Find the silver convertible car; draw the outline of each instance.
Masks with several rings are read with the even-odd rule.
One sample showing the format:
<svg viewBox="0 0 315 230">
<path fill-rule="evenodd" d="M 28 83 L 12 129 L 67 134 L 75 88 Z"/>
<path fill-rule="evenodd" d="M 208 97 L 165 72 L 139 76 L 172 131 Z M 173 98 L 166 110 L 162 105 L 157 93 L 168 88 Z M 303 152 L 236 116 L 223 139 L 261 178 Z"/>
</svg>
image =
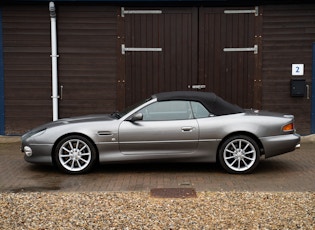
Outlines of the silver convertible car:
<svg viewBox="0 0 315 230">
<path fill-rule="evenodd" d="M 22 136 L 22 150 L 25 156 L 25 160 L 32 163 L 51 164 L 55 165 L 64 172 L 73 174 L 89 172 L 96 163 L 147 162 L 219 162 L 228 173 L 250 173 L 256 168 L 262 155 L 267 158 L 295 150 L 299 146 L 300 136 L 295 133 L 294 122 L 294 116 L 255 110 L 245 110 L 224 100 L 213 93 L 188 91 L 176 91 L 156 94 L 139 104 L 129 108 L 122 112 L 105 115 L 92 115 L 63 119 L 43 125 L 32 130 Z"/>
</svg>

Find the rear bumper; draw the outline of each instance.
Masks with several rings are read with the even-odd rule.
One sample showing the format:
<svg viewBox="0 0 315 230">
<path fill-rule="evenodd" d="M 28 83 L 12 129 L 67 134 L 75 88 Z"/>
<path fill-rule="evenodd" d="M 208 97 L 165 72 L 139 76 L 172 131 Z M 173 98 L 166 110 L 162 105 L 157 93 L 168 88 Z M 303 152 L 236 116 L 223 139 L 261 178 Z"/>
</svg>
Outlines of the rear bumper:
<svg viewBox="0 0 315 230">
<path fill-rule="evenodd" d="M 283 135 L 267 137 L 264 137 L 260 139 L 264 148 L 265 158 L 267 158 L 275 156 L 289 152 L 293 151 L 298 148 L 300 148 L 300 135 L 296 134 L 286 134 L 288 135 Z"/>
</svg>

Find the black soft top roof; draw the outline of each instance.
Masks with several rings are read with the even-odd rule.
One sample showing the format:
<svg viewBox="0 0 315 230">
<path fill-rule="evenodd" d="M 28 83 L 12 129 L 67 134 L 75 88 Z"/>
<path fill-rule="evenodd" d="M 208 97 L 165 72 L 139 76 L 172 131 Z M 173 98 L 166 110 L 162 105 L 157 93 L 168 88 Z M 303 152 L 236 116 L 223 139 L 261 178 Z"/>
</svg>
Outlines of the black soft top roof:
<svg viewBox="0 0 315 230">
<path fill-rule="evenodd" d="M 197 101 L 203 104 L 208 110 L 210 112 L 217 116 L 230 114 L 241 113 L 245 111 L 237 105 L 230 104 L 215 94 L 210 92 L 185 91 L 174 91 L 172 92 L 167 92 L 159 93 L 152 96 L 156 98 L 157 98 L 158 101 L 181 100 L 186 100 Z"/>
</svg>

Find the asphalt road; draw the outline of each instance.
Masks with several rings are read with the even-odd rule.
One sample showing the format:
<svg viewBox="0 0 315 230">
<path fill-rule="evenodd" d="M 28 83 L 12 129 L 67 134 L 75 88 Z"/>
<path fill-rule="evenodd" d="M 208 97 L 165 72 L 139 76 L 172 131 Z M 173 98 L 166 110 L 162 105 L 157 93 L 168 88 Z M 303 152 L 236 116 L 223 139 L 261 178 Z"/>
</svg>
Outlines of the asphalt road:
<svg viewBox="0 0 315 230">
<path fill-rule="evenodd" d="M 148 191 L 155 188 L 193 188 L 197 191 L 255 191 L 278 192 L 285 191 L 300 192 L 315 191 L 315 184 L 314 180 L 315 172 L 315 143 L 306 143 L 302 144 L 301 149 L 269 159 L 262 159 L 258 167 L 253 174 L 245 175 L 232 175 L 227 173 L 214 163 L 208 164 L 204 163 L 200 164 L 136 164 L 104 165 L 98 166 L 93 172 L 83 175 L 69 175 L 59 172 L 56 168 L 49 166 L 42 166 L 30 164 L 24 161 L 23 155 L 20 151 L 20 142 L 9 143 L 0 143 L 0 192 L 55 191 L 71 192 L 76 191 L 88 192 L 101 191 Z"/>
</svg>

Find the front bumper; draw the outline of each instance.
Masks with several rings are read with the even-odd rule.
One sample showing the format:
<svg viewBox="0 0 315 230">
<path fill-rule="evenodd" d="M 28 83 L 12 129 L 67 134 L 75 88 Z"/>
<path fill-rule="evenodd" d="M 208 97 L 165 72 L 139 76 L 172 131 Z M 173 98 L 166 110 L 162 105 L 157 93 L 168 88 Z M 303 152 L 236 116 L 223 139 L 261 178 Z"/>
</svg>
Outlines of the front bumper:
<svg viewBox="0 0 315 230">
<path fill-rule="evenodd" d="M 22 144 L 21 149 L 21 150 L 24 154 L 24 160 L 31 163 L 46 164 L 52 165 L 53 163 L 52 157 L 51 153 L 53 145 L 51 144 L 40 144 L 38 145 L 34 144 L 30 145 L 26 144 Z M 28 154 L 25 153 L 24 148 L 26 146 L 31 149 L 31 154 L 28 153 Z"/>
</svg>

